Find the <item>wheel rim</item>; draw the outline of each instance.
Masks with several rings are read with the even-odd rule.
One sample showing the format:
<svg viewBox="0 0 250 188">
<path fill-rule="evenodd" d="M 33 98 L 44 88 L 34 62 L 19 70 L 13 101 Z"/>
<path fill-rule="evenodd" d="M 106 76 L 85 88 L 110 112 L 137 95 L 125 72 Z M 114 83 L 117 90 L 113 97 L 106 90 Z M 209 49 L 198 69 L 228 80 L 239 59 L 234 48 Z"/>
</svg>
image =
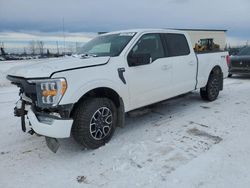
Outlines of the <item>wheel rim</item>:
<svg viewBox="0 0 250 188">
<path fill-rule="evenodd" d="M 104 137 L 108 135 L 111 129 L 113 121 L 113 118 L 112 113 L 110 109 L 106 107 L 101 107 L 94 113 L 90 121 L 90 133 L 92 137 L 96 140 L 100 140 L 104 138 Z"/>
</svg>

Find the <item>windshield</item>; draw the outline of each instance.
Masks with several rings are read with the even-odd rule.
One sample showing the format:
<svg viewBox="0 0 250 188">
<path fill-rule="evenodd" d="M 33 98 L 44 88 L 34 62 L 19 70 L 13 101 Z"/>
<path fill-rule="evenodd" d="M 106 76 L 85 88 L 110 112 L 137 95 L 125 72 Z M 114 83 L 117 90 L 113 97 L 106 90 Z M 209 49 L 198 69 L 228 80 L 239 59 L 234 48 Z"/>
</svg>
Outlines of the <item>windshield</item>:
<svg viewBox="0 0 250 188">
<path fill-rule="evenodd" d="M 81 52 L 83 54 L 94 56 L 109 56 L 113 57 L 114 56 L 118 56 L 122 51 L 135 34 L 136 33 L 119 33 L 117 34 L 111 34 L 99 36 L 90 41 L 83 46 Z"/>
<path fill-rule="evenodd" d="M 246 47 L 246 48 L 241 49 L 239 53 L 238 54 L 239 56 L 250 55 L 250 47 Z"/>
</svg>

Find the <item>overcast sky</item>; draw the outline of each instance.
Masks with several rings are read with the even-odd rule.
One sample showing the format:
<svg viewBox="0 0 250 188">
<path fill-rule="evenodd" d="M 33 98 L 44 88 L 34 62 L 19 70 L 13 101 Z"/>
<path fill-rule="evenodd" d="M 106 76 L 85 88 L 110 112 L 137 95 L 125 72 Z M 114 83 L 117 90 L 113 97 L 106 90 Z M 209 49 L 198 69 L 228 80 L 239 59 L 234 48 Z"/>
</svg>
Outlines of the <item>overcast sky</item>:
<svg viewBox="0 0 250 188">
<path fill-rule="evenodd" d="M 62 30 L 63 17 L 65 21 L 65 30 L 69 32 L 87 32 L 108 31 L 133 28 L 196 28 L 219 29 L 228 29 L 228 36 L 246 40 L 250 39 L 250 0 L 121 0 L 70 0 L 66 1 L 60 0 L 0 0 L 0 31 L 29 31 L 52 32 L 57 32 Z"/>
</svg>

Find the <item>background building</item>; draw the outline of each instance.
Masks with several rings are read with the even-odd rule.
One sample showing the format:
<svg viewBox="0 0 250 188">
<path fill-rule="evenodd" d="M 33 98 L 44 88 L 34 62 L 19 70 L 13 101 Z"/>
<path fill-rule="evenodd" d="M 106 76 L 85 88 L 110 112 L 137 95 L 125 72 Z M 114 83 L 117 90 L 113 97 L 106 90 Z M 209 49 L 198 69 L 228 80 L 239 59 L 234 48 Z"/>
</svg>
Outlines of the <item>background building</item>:
<svg viewBox="0 0 250 188">
<path fill-rule="evenodd" d="M 193 46 L 194 47 L 197 42 L 201 39 L 209 38 L 213 38 L 215 43 L 219 45 L 221 50 L 224 50 L 226 46 L 226 34 L 227 30 L 218 30 L 200 29 L 179 29 L 177 30 L 182 30 L 187 32 L 190 35 Z"/>
</svg>

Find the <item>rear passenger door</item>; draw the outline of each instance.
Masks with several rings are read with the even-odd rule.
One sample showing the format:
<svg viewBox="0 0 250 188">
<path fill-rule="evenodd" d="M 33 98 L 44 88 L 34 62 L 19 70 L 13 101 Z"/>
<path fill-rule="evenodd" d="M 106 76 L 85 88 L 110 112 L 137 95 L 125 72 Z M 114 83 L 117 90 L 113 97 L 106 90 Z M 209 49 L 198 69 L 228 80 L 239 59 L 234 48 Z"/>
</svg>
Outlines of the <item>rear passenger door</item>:
<svg viewBox="0 0 250 188">
<path fill-rule="evenodd" d="M 173 78 L 172 76 L 173 82 L 172 88 L 173 90 L 175 95 L 177 95 L 185 93 L 191 91 L 195 89 L 196 82 L 197 62 L 196 57 L 193 51 L 191 51 L 187 40 L 185 35 L 184 34 L 172 33 L 165 33 L 164 36 L 166 49 L 166 53 L 168 58 L 172 63 L 173 71 Z"/>
</svg>

